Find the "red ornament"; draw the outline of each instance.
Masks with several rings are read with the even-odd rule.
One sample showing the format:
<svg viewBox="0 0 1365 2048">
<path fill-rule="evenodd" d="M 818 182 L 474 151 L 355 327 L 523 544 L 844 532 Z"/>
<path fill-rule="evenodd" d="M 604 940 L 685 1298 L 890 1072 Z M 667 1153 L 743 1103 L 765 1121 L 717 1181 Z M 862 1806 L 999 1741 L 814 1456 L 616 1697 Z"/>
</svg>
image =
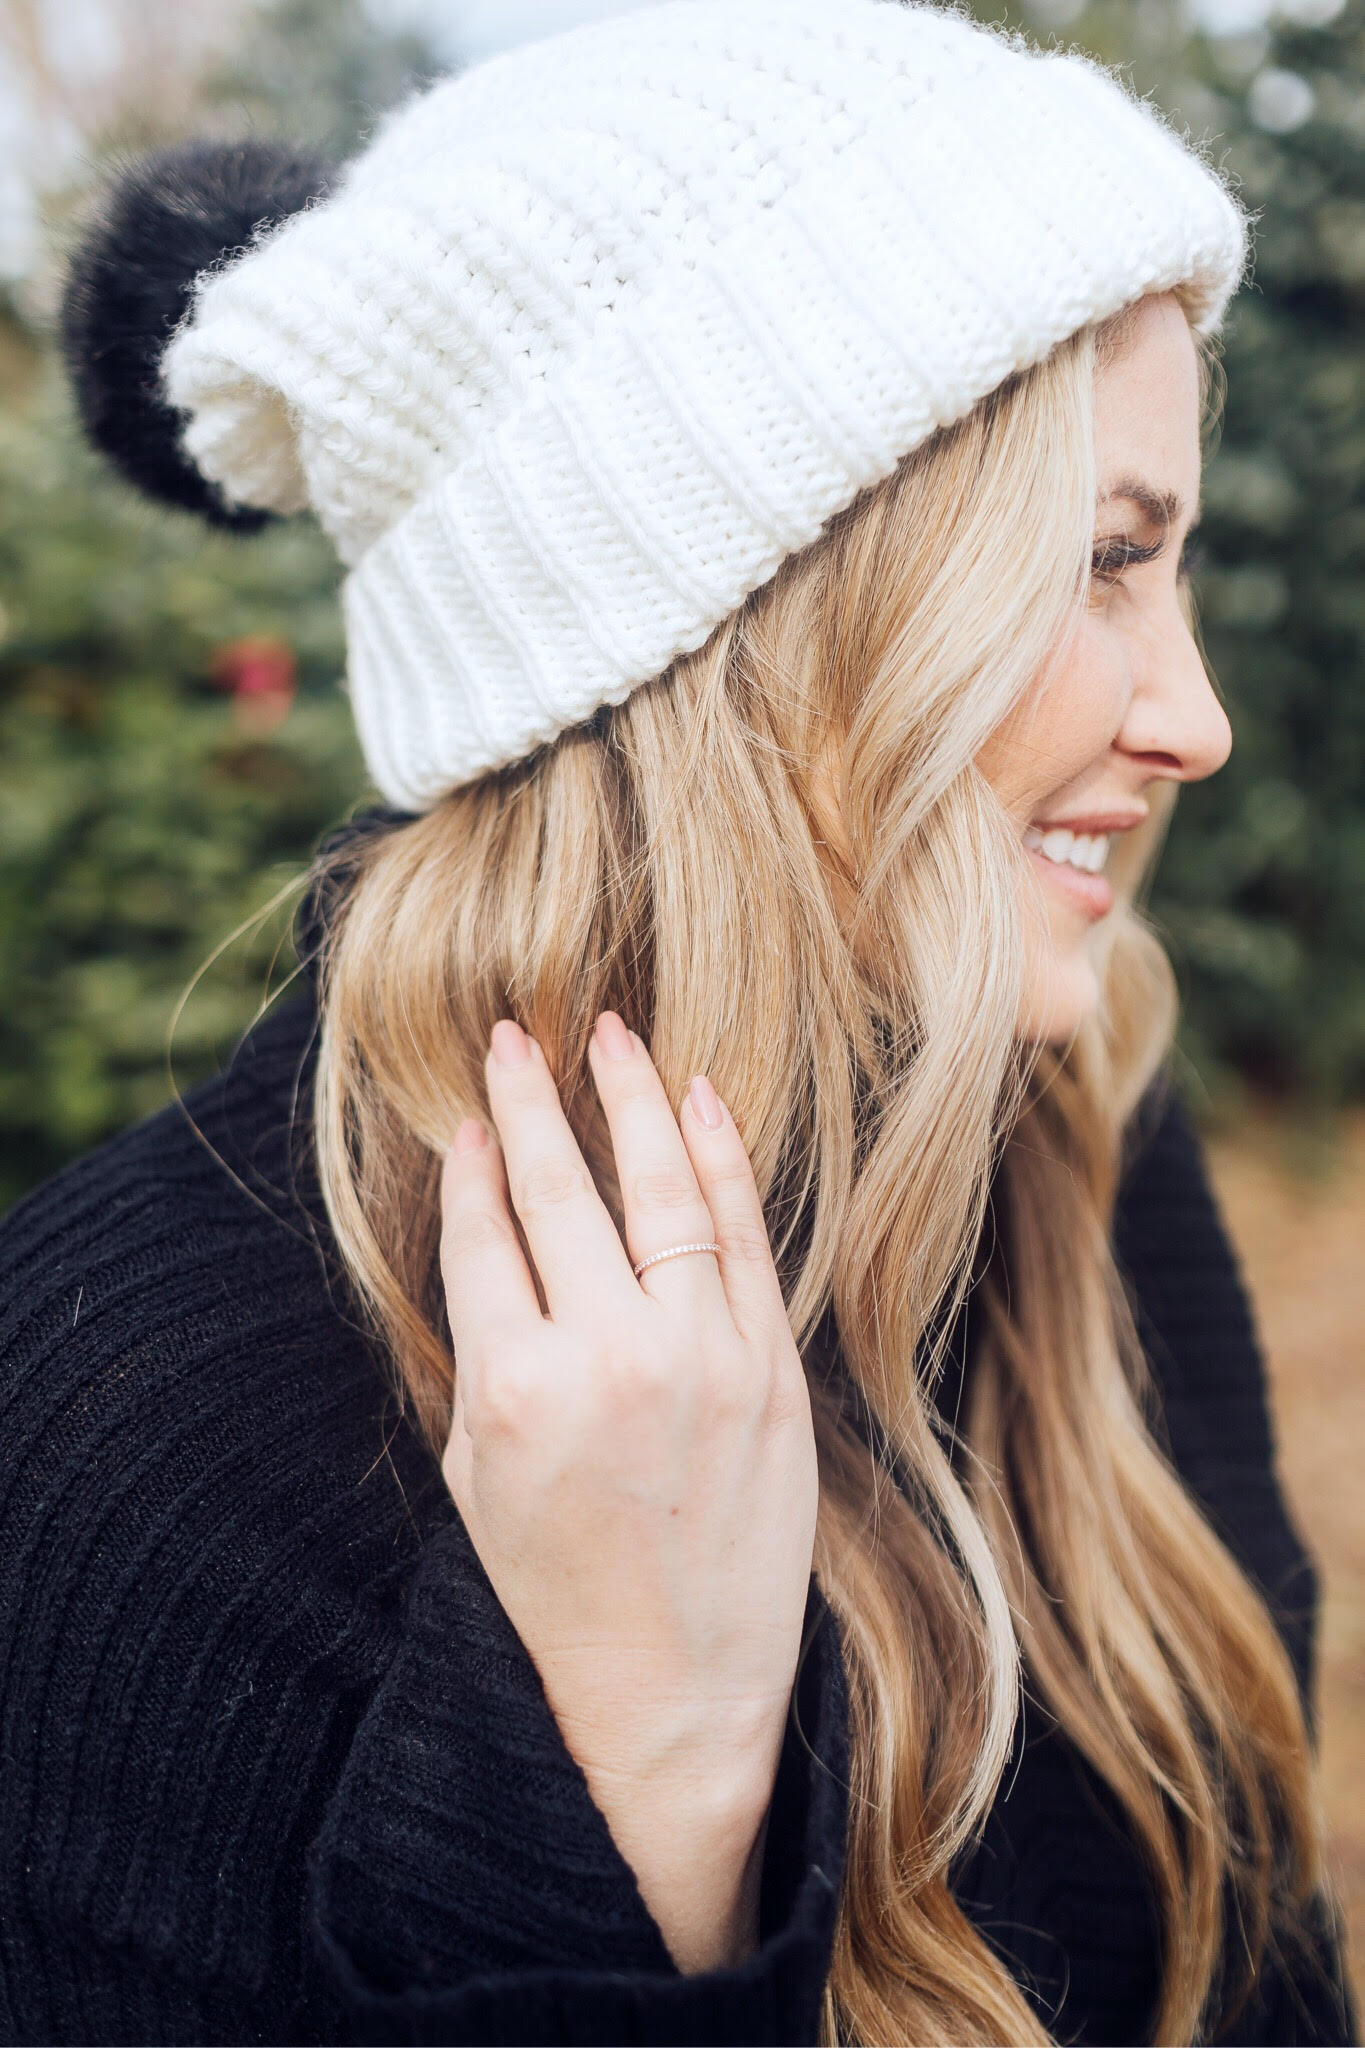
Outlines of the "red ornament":
<svg viewBox="0 0 1365 2048">
<path fill-rule="evenodd" d="M 297 689 L 297 662 L 293 648 L 283 639 L 270 636 L 250 636 L 222 645 L 213 656 L 211 675 L 215 686 L 237 698 L 281 695 L 291 701 Z"/>
<path fill-rule="evenodd" d="M 289 643 L 275 636 L 248 636 L 221 646 L 214 654 L 210 672 L 213 685 L 232 697 L 237 724 L 257 736 L 274 731 L 285 719 L 297 693 L 298 677 L 296 654 Z"/>
</svg>

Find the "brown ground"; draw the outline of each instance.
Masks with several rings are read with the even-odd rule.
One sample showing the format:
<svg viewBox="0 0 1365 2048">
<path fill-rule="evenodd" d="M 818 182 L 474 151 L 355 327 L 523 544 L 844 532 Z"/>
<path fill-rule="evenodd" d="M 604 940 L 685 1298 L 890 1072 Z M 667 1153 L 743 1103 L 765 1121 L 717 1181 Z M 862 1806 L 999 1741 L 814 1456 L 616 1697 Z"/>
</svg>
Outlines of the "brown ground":
<svg viewBox="0 0 1365 2048">
<path fill-rule="evenodd" d="M 1316 1555 L 1323 1577 L 1320 1688 L 1323 1798 L 1330 1831 L 1332 1867 L 1348 1923 L 1357 1993 L 1365 1990 L 1365 1487 L 1360 1474 L 1365 1457 L 1365 1112 L 1345 1119 L 1333 1141 L 1316 1141 L 1279 1121 L 1253 1120 L 1209 1146 L 1210 1165 L 1254 1298 L 1271 1371 L 1282 1479 L 1303 1534 Z"/>
</svg>

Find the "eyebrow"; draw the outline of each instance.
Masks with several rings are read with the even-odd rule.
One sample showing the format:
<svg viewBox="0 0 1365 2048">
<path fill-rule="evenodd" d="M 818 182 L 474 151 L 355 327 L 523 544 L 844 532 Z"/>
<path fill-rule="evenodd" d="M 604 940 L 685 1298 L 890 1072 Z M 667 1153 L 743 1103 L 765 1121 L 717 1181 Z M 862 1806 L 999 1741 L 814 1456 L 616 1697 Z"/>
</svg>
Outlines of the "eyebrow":
<svg viewBox="0 0 1365 2048">
<path fill-rule="evenodd" d="M 1127 498 L 1137 505 L 1153 524 L 1169 526 L 1179 520 L 1184 508 L 1179 494 L 1172 490 L 1158 490 L 1139 478 L 1127 477 L 1121 479 L 1100 499 L 1101 505 L 1119 497 Z M 1197 507 L 1191 530 L 1199 523 L 1199 511 Z"/>
</svg>

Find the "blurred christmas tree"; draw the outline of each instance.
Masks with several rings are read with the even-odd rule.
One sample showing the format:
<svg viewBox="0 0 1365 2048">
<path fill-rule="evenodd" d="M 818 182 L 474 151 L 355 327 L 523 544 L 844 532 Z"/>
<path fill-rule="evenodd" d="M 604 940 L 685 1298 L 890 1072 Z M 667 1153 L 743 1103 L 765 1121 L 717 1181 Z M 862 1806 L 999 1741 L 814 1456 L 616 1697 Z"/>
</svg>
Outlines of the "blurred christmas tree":
<svg viewBox="0 0 1365 2048">
<path fill-rule="evenodd" d="M 332 561 L 320 538 L 301 522 L 241 544 L 140 506 L 80 451 L 65 413 L 38 405 L 24 418 L 0 416 L 0 586 L 8 610 L 0 653 L 0 1121 L 0 1199 L 167 1098 L 166 1029 L 179 996 L 211 951 L 294 875 L 311 844 L 363 786 L 347 711 L 335 687 L 342 660 Z M 268 948 L 282 936 L 283 911 L 248 949 L 235 948 L 230 969 L 209 976 L 175 1029 L 174 1070 L 181 1086 L 214 1066 L 256 1007 Z M 244 639 L 269 636 L 277 651 L 273 692 L 251 687 L 262 668 L 231 656 Z"/>
<path fill-rule="evenodd" d="M 1201 581 L 1206 647 L 1226 692 L 1236 743 L 1227 769 L 1180 805 L 1156 904 L 1188 988 L 1187 1044 L 1199 1064 L 1215 1055 L 1260 1085 L 1334 1101 L 1365 1087 L 1365 0 L 1354 0 L 1321 27 L 1285 23 L 1224 53 L 1208 38 L 1191 47 L 1248 206 L 1258 210 L 1253 286 L 1236 300 L 1226 345 L 1227 400 L 1221 445 L 1207 466 L 1205 523 L 1213 566 Z"/>
<path fill-rule="evenodd" d="M 52 320 L 66 228 L 56 201 L 52 264 L 0 307 L 0 978 L 0 1208 L 47 1172 L 168 1099 L 167 1029 L 190 980 L 225 940 L 296 880 L 316 841 L 367 789 L 339 677 L 344 666 L 335 556 L 310 521 L 288 521 L 244 542 L 142 502 L 83 447 L 52 346 Z M 228 133 L 281 131 L 344 153 L 428 64 L 418 45 L 377 35 L 358 6 L 329 0 L 290 0 L 247 19 L 234 55 L 176 98 L 164 124 L 136 93 L 108 120 L 103 143 L 122 152 L 190 128 Z M 276 987 L 294 966 L 288 934 L 294 894 L 202 980 L 174 1025 L 173 1076 L 181 1089 L 225 1060 L 258 1007 L 273 958 Z"/>
</svg>

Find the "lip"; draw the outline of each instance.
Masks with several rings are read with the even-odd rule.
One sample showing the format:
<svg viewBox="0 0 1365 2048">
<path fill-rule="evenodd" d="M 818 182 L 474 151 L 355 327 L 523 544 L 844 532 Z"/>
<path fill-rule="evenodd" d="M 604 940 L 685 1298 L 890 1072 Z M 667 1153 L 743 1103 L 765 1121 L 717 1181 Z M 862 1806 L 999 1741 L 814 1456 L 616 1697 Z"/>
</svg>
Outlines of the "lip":
<svg viewBox="0 0 1365 2048">
<path fill-rule="evenodd" d="M 1066 865 L 1050 861 L 1036 849 L 1027 849 L 1028 858 L 1044 876 L 1049 885 L 1092 920 L 1098 921 L 1112 910 L 1115 898 L 1112 885 L 1103 873 L 1090 874 Z"/>
<path fill-rule="evenodd" d="M 1111 834 L 1130 830 L 1146 821 L 1148 810 L 1144 807 L 1133 810 L 1046 819 L 1036 818 L 1030 821 L 1031 827 L 1042 832 L 1057 829 L 1067 829 L 1079 835 Z"/>
</svg>

